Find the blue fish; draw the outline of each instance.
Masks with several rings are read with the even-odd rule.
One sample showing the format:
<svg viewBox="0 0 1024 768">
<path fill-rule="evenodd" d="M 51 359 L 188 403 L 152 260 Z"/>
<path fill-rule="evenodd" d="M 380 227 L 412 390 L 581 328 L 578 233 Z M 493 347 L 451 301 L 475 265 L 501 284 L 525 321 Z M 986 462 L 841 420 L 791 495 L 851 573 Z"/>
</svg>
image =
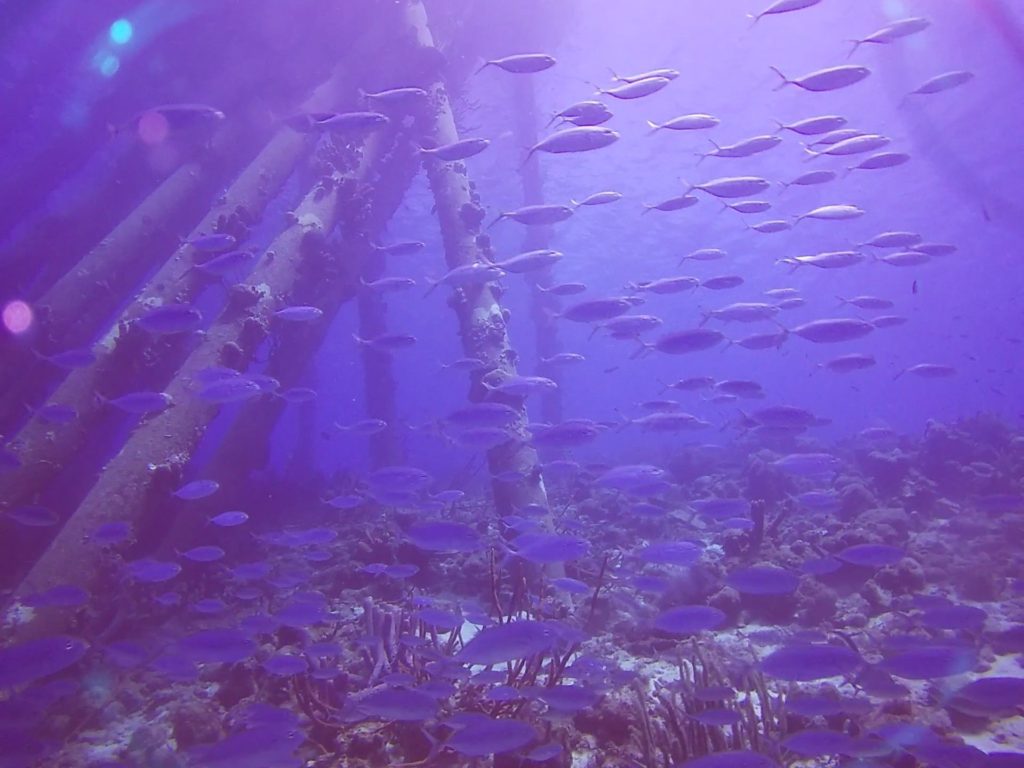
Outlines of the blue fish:
<svg viewBox="0 0 1024 768">
<path fill-rule="evenodd" d="M 9 689 L 27 684 L 61 671 L 75 664 L 85 655 L 89 648 L 89 644 L 80 638 L 64 635 L 55 635 L 23 642 L 0 649 L 0 689 Z"/>
<path fill-rule="evenodd" d="M 197 500 L 208 497 L 216 492 L 220 487 L 219 482 L 209 479 L 199 479 L 184 484 L 173 491 L 171 495 L 182 500 Z"/>
</svg>

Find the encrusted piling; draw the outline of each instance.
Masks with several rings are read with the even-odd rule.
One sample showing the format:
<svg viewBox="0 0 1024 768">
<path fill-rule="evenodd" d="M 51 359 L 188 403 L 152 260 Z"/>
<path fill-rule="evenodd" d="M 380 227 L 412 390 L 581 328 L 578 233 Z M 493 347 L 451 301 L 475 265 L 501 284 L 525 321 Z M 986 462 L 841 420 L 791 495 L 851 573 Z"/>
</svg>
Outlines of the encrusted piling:
<svg viewBox="0 0 1024 768">
<path fill-rule="evenodd" d="M 10 443 L 22 465 L 16 471 L 0 474 L 0 498 L 12 506 L 43 501 L 63 516 L 70 512 L 78 498 L 66 492 L 39 500 L 40 492 L 53 486 L 55 479 L 89 443 L 91 435 L 104 418 L 105 409 L 96 399 L 97 392 L 110 397 L 134 389 L 162 389 L 187 354 L 195 339 L 184 335 L 153 337 L 135 324 L 135 320 L 155 307 L 168 303 L 191 303 L 211 280 L 193 269 L 195 253 L 191 245 L 181 245 L 119 316 L 111 331 L 97 344 L 98 359 L 93 365 L 70 372 L 47 402 L 72 407 L 78 415 L 73 423 L 57 427 L 37 419 L 29 420 L 18 433 L 11 436 Z M 240 175 L 194 229 L 187 239 L 217 231 L 244 237 L 250 227 L 256 223 L 310 147 L 313 138 L 283 127 Z M 355 87 L 347 61 L 314 92 L 302 109 L 323 110 L 351 96 Z M 0 564 L 0 583 L 6 583 L 20 570 L 15 563 Z"/>
<path fill-rule="evenodd" d="M 444 246 L 447 268 L 452 269 L 487 259 L 480 229 L 484 215 L 463 163 L 450 163 L 429 157 L 425 162 L 430 187 L 434 198 Z M 465 354 L 483 361 L 485 371 L 495 375 L 516 375 L 517 356 L 510 342 L 505 316 L 492 287 L 485 285 L 461 287 L 453 294 L 450 303 L 456 313 Z M 489 450 L 488 461 L 492 475 L 518 474 L 522 479 L 513 483 L 495 483 L 495 497 L 500 514 L 508 514 L 514 509 L 531 503 L 547 507 L 547 495 L 539 470 L 537 453 L 527 442 L 526 424 L 528 420 L 524 403 L 512 397 L 508 402 L 519 409 L 520 417 L 513 427 L 524 442 L 510 441 Z M 429 107 L 417 118 L 416 129 L 424 141 L 439 146 L 456 142 L 459 138 L 444 83 L 439 79 L 427 84 L 430 95 Z M 410 2 L 406 9 L 407 22 L 423 49 L 433 49 L 434 43 L 423 2 Z M 483 400 L 487 392 L 476 373 L 470 395 L 470 400 Z"/>
<path fill-rule="evenodd" d="M 327 245 L 324 275 L 327 279 L 308 281 L 302 286 L 301 301 L 324 311 L 322 320 L 306 330 L 304 344 L 279 344 L 272 350 L 266 371 L 286 388 L 294 383 L 316 350 L 321 349 L 330 324 L 342 305 L 357 295 L 360 288 L 357 277 L 363 264 L 376 257 L 371 243 L 396 210 L 418 168 L 414 149 L 406 138 L 394 130 L 374 136 L 374 148 L 370 150 L 376 160 L 362 170 L 358 187 L 354 192 L 359 202 L 343 207 L 339 214 L 340 239 Z M 227 497 L 236 497 L 247 482 L 250 473 L 265 466 L 269 458 L 270 434 L 283 409 L 283 402 L 278 398 L 262 398 L 246 406 L 245 417 L 235 420 L 203 475 L 219 479 Z M 169 551 L 198 527 L 195 520 L 178 519 L 164 546 Z"/>
<path fill-rule="evenodd" d="M 364 387 L 364 396 L 367 416 L 388 423 L 388 428 L 371 436 L 369 442 L 371 464 L 375 467 L 397 464 L 400 458 L 396 429 L 395 391 L 396 387 L 391 354 L 364 343 L 360 350 Z M 359 336 L 367 342 L 387 332 L 387 298 L 374 290 L 363 288 L 358 295 Z M 383 276 L 385 269 L 384 255 L 374 255 L 364 266 L 362 276 L 364 282 L 369 283 Z"/>
<path fill-rule="evenodd" d="M 36 353 L 47 355 L 87 346 L 111 319 L 112 309 L 129 297 L 146 274 L 156 268 L 179 244 L 179 232 L 186 230 L 201 216 L 216 188 L 226 181 L 223 174 L 228 159 L 235 156 L 244 132 L 236 126 L 218 134 L 213 146 L 203 157 L 181 166 L 167 178 L 35 303 L 37 328 L 31 349 L 27 346 L 9 348 L 0 371 L 0 433 L 9 432 L 22 417 L 25 405 L 37 405 L 59 373 L 55 366 L 36 357 Z"/>
<path fill-rule="evenodd" d="M 107 522 L 124 521 L 144 530 L 151 499 L 163 499 L 180 482 L 182 469 L 189 461 L 219 407 L 199 400 L 190 385 L 201 371 L 215 365 L 244 370 L 261 344 L 283 326 L 273 313 L 292 303 L 292 294 L 310 267 L 308 260 L 322 257 L 324 240 L 338 220 L 340 210 L 347 206 L 362 174 L 373 164 L 373 154 L 364 151 L 357 169 L 349 175 L 336 171 L 321 180 L 295 209 L 291 224 L 274 240 L 263 259 L 244 282 L 232 288 L 227 307 L 209 329 L 165 390 L 176 405 L 143 421 L 104 470 L 88 494 L 22 582 L 15 597 L 42 591 L 64 583 L 74 582 L 95 590 L 105 560 L 111 556 L 100 547 L 88 543 L 91 532 Z M 19 639 L 62 630 L 63 615 L 46 612 L 14 630 Z M 306 329 L 294 328 L 293 343 Z"/>
<path fill-rule="evenodd" d="M 558 298 L 541 290 L 553 284 L 550 269 L 527 273 L 525 277 L 530 289 L 530 318 L 533 325 L 536 355 L 538 359 L 537 373 L 553 379 L 551 365 L 543 363 L 563 350 L 559 341 L 556 314 L 558 310 Z M 514 130 L 518 145 L 525 147 L 533 146 L 538 140 L 538 121 L 534 88 L 530 78 L 517 78 L 512 82 Z M 536 156 L 522 166 L 523 205 L 536 205 L 545 203 L 540 158 Z M 562 422 L 562 408 L 561 389 L 544 392 L 540 400 L 542 420 L 549 423 Z M 524 252 L 550 248 L 550 227 L 529 227 L 523 243 Z"/>
</svg>

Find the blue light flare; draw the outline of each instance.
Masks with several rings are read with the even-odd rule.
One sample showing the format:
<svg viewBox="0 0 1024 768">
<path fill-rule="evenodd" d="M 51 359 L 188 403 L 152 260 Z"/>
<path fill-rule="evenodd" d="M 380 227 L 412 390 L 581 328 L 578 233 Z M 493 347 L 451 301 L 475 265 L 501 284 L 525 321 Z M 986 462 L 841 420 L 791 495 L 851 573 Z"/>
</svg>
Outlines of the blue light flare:
<svg viewBox="0 0 1024 768">
<path fill-rule="evenodd" d="M 109 36 L 111 41 L 117 45 L 125 45 L 130 41 L 133 35 L 133 25 L 127 19 L 121 18 L 112 23 L 109 30 Z"/>
</svg>

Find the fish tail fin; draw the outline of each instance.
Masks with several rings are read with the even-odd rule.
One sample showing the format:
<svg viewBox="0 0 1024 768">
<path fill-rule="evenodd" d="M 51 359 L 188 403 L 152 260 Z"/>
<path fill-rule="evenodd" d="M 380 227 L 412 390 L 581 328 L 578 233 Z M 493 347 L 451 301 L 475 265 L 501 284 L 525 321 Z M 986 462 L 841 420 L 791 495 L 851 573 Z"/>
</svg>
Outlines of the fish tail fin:
<svg viewBox="0 0 1024 768">
<path fill-rule="evenodd" d="M 851 40 L 846 41 L 852 43 L 852 47 L 848 53 L 846 58 L 850 59 L 853 55 L 859 48 L 864 41 L 860 40 Z"/>
<path fill-rule="evenodd" d="M 774 132 L 777 134 L 786 129 L 785 124 L 778 120 L 773 118 L 770 122 L 774 122 L 777 126 L 777 130 Z"/>
<path fill-rule="evenodd" d="M 643 203 L 644 210 L 642 211 L 641 215 L 645 215 L 655 208 L 655 206 L 647 203 Z"/>
<path fill-rule="evenodd" d="M 729 204 L 723 201 L 720 201 L 722 206 L 717 212 L 716 215 L 719 215 L 726 210 L 730 208 Z"/>
<path fill-rule="evenodd" d="M 658 393 L 660 395 L 667 391 L 667 390 L 671 388 L 670 385 L 665 382 L 659 378 L 660 379 L 656 379 L 662 387 Z"/>
<path fill-rule="evenodd" d="M 794 82 L 788 78 L 777 68 L 773 66 L 769 65 L 770 69 L 781 78 L 782 82 L 776 86 L 773 90 L 777 91 Z"/>
<path fill-rule="evenodd" d="M 616 72 L 612 67 L 606 67 L 612 76 L 612 80 L 619 83 L 622 79 Z"/>
<path fill-rule="evenodd" d="M 491 228 L 500 221 L 507 217 L 506 213 L 502 213 L 488 225 L 487 229 Z"/>
<path fill-rule="evenodd" d="M 641 341 L 638 338 L 639 348 L 630 355 L 630 359 L 636 359 L 645 356 L 654 348 L 654 345 L 650 343 Z"/>
<path fill-rule="evenodd" d="M 423 763 L 428 764 L 433 761 L 433 758 L 439 754 L 441 750 L 442 744 L 440 740 L 432 735 L 426 728 L 421 728 L 421 732 L 424 736 L 430 745 L 430 749 L 428 754 L 424 759 Z"/>
<path fill-rule="evenodd" d="M 483 63 L 474 73 L 474 75 L 479 73 L 489 66 L 490 66 L 494 63 L 489 60 Z"/>
<path fill-rule="evenodd" d="M 850 166 L 846 167 L 841 177 L 842 178 L 844 179 L 850 175 L 848 174 L 852 173 L 852 171 L 856 169 L 856 166 Z"/>
<path fill-rule="evenodd" d="M 903 368 L 894 375 L 893 378 L 894 381 L 898 379 L 904 375 L 907 371 L 908 370 L 907 368 Z"/>
<path fill-rule="evenodd" d="M 801 143 L 803 150 L 810 157 L 804 158 L 804 162 L 808 162 L 813 159 L 825 153 L 813 149 L 809 146 L 805 144 Z"/>
<path fill-rule="evenodd" d="M 711 311 L 701 312 L 702 318 L 698 326 L 703 327 L 710 319 L 712 315 Z"/>
<path fill-rule="evenodd" d="M 569 202 L 570 206 L 574 208 L 574 209 L 580 207 L 581 203 L 573 199 L 570 199 Z"/>
<path fill-rule="evenodd" d="M 778 182 L 778 183 L 782 189 L 780 193 L 780 195 L 786 191 L 790 185 L 790 183 L 788 182 Z"/>
<path fill-rule="evenodd" d="M 353 340 L 360 346 L 369 346 L 369 341 L 360 337 L 357 333 L 353 333 L 352 336 Z"/>
<path fill-rule="evenodd" d="M 696 188 L 695 186 L 684 179 L 679 179 L 686 187 L 683 194 L 688 194 Z"/>
<path fill-rule="evenodd" d="M 587 338 L 588 341 L 592 339 L 598 332 L 602 326 L 598 325 L 595 325 L 590 333 Z"/>
<path fill-rule="evenodd" d="M 442 281 L 433 279 L 428 277 L 429 278 L 424 278 L 429 285 L 429 287 L 423 295 L 426 297 L 432 294 L 435 289 L 440 285 Z"/>
<path fill-rule="evenodd" d="M 650 129 L 649 133 L 652 134 L 664 127 L 650 120 L 645 120 Z"/>
<path fill-rule="evenodd" d="M 840 302 L 839 306 L 844 306 L 850 303 L 849 300 L 841 296 L 837 295 L 836 297 L 839 301 Z"/>
</svg>

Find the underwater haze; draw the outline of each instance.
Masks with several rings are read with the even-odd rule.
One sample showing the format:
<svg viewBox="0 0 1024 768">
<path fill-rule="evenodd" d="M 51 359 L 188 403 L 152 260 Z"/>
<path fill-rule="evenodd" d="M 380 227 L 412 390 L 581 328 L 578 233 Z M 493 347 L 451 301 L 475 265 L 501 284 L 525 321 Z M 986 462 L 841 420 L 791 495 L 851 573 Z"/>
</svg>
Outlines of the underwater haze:
<svg viewBox="0 0 1024 768">
<path fill-rule="evenodd" d="M 1013 0 L 291 0 L 144 0 L 0 2 L 0 768 L 326 768 L 330 766 L 1000 768 L 1024 767 L 1024 270 L 1019 265 L 1024 229 L 1024 5 Z"/>
</svg>

